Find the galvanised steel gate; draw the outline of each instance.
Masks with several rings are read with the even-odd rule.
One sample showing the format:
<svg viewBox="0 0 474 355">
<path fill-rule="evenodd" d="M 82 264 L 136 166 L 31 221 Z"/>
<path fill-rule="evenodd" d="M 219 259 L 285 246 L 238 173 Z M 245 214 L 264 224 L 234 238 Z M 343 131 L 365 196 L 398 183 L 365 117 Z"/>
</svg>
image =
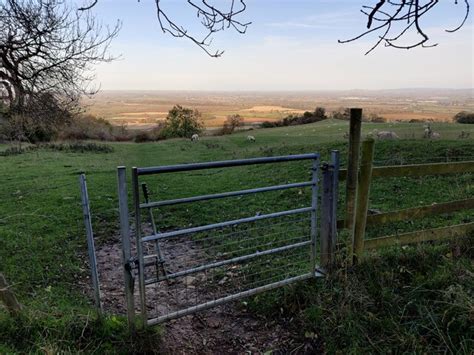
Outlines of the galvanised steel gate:
<svg viewBox="0 0 474 355">
<path fill-rule="evenodd" d="M 324 271 L 318 266 L 328 249 L 328 237 L 318 246 L 318 223 L 319 173 L 323 169 L 323 206 L 321 232 L 335 239 L 335 209 L 337 198 L 337 174 L 339 167 L 339 154 L 334 150 L 331 164 L 325 164 L 321 170 L 319 153 L 154 167 L 132 168 L 132 185 L 134 208 L 134 242 L 130 236 L 125 167 L 118 167 L 118 182 L 125 283 L 129 322 L 133 325 L 135 314 L 135 297 L 139 298 L 139 308 L 143 322 L 148 325 L 153 325 L 296 282 L 324 275 Z M 310 181 L 289 183 L 249 189 L 151 202 L 147 184 L 141 181 L 148 176 L 210 169 L 225 168 L 309 160 Z M 195 207 L 198 202 L 229 198 L 241 199 L 248 196 L 285 190 L 296 190 L 300 195 L 305 188 L 310 189 L 308 205 L 263 214 L 258 211 L 250 216 L 184 228 L 170 227 L 161 218 L 157 224 L 154 214 L 155 209 L 162 211 L 165 207 L 187 204 Z M 136 278 L 138 282 L 138 295 L 133 293 Z M 205 207 L 198 207 L 197 212 L 205 212 Z M 183 213 L 188 210 L 184 209 L 173 213 Z M 211 213 L 218 215 L 218 209 Z M 160 231 L 160 225 L 167 230 Z"/>
</svg>

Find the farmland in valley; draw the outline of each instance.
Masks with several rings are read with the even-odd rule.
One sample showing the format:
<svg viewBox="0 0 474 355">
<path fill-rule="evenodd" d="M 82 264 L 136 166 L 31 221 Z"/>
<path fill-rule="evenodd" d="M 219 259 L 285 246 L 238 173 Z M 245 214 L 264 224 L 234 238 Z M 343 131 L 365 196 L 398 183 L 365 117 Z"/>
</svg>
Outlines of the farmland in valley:
<svg viewBox="0 0 474 355">
<path fill-rule="evenodd" d="M 131 128 L 148 128 L 165 119 L 168 111 L 176 104 L 196 109 L 201 112 L 206 128 L 220 127 L 228 115 L 239 113 L 244 119 L 247 126 L 265 121 L 279 120 L 291 114 L 300 114 L 306 111 L 312 111 L 318 106 L 324 107 L 329 112 L 340 110 L 346 107 L 361 107 L 367 115 L 376 114 L 384 117 L 390 121 L 431 120 L 438 122 L 449 122 L 456 113 L 465 110 L 474 110 L 474 97 L 472 89 L 460 90 L 409 89 L 403 90 L 363 91 L 356 90 L 350 91 L 281 92 L 199 92 L 145 91 L 105 91 L 85 102 L 90 113 L 108 120 L 117 125 L 126 125 Z"/>
</svg>

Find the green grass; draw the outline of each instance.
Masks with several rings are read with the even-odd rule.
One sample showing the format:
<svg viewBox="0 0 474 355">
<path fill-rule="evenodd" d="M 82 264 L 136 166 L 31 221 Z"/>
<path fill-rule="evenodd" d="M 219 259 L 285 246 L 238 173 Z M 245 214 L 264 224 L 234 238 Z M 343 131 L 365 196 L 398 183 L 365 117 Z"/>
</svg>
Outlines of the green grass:
<svg viewBox="0 0 474 355">
<path fill-rule="evenodd" d="M 365 354 L 370 353 L 417 353 L 430 354 L 441 353 L 472 354 L 474 343 L 473 307 L 474 303 L 474 245 L 472 235 L 469 240 L 441 244 L 389 249 L 374 253 L 353 269 L 340 268 L 329 278 L 300 286 L 295 286 L 259 295 L 247 303 L 247 308 L 270 319 L 278 317 L 285 320 L 300 338 L 294 342 L 310 345 L 315 353 Z M 460 255 L 454 256 L 456 250 Z"/>
<path fill-rule="evenodd" d="M 121 143 L 109 144 L 111 152 L 89 152 L 51 147 L 32 150 L 23 154 L 0 157 L 0 270 L 9 280 L 27 310 L 21 320 L 13 321 L 0 311 L 0 352 L 41 352 L 45 349 L 88 352 L 93 348 L 99 352 L 116 351 L 130 352 L 134 349 L 146 350 L 150 340 L 148 333 L 134 342 L 125 336 L 125 320 L 120 317 L 109 317 L 101 321 L 95 319 L 90 301 L 84 294 L 82 285 L 87 281 L 86 247 L 79 195 L 78 172 L 86 171 L 97 243 L 117 240 L 118 218 L 115 170 L 117 166 L 146 166 L 261 156 L 321 152 L 325 160 L 332 149 L 340 149 L 343 165 L 347 152 L 347 143 L 342 137 L 349 123 L 329 120 L 317 124 L 251 131 L 256 138 L 256 143 L 247 142 L 245 132 L 225 137 L 204 137 L 198 144 L 182 139 L 143 144 Z M 153 198 L 158 199 L 228 191 L 272 184 L 306 180 L 310 177 L 307 162 L 281 165 L 245 167 L 214 171 L 167 175 L 159 178 L 147 178 Z M 424 133 L 421 124 L 364 124 L 364 134 L 375 128 L 382 130 L 390 129 L 408 140 L 377 142 L 375 160 L 378 165 L 474 159 L 474 140 L 455 140 L 462 129 L 474 134 L 473 125 L 437 124 L 433 128 L 441 133 L 443 139 L 438 141 L 411 140 L 413 130 L 419 137 Z M 470 197 L 474 195 L 472 174 L 412 179 L 402 178 L 375 181 L 371 193 L 371 207 L 385 211 Z M 191 224 L 196 225 L 284 209 L 306 206 L 310 198 L 309 192 L 297 193 L 286 191 L 258 197 L 248 197 L 235 201 L 205 202 L 205 207 L 171 208 L 163 212 L 166 222 L 163 229 Z M 471 212 L 465 211 L 412 222 L 405 222 L 369 231 L 369 237 L 395 232 L 447 225 L 474 220 Z M 267 307 L 278 309 L 278 299 L 267 303 Z M 30 335 L 21 335 L 20 329 L 31 329 Z M 85 341 L 81 335 L 83 330 L 91 334 Z M 335 291 L 333 284 L 326 292 Z M 375 265 L 371 274 L 378 274 Z M 453 275 L 452 283 L 458 284 Z"/>
</svg>

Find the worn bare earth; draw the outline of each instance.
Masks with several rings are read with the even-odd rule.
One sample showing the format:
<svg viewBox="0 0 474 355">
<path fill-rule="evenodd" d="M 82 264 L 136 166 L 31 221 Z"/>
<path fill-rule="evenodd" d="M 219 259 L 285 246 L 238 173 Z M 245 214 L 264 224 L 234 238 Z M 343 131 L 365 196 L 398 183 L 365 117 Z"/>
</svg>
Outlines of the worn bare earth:
<svg viewBox="0 0 474 355">
<path fill-rule="evenodd" d="M 267 319 L 250 314 L 244 306 L 233 303 L 221 306 L 189 316 L 170 321 L 164 324 L 163 340 L 161 349 L 157 349 L 159 353 L 172 354 L 245 354 L 273 352 L 271 354 L 295 353 L 302 354 L 315 352 L 319 345 L 316 339 L 306 339 L 301 342 L 301 336 L 297 336 L 295 326 L 290 319 Z M 147 305 L 150 315 L 154 312 L 164 313 L 191 305 L 188 300 L 201 303 L 212 297 L 211 291 L 207 289 L 199 274 L 194 274 L 192 278 L 187 277 L 169 284 L 163 283 L 147 287 Z M 97 250 L 97 259 L 100 276 L 100 283 L 104 308 L 108 312 L 118 314 L 126 314 L 125 298 L 123 286 L 123 273 L 121 257 L 122 251 L 119 241 L 101 246 Z M 167 242 L 161 245 L 165 260 L 173 260 L 175 255 L 184 255 L 188 258 L 194 258 L 199 257 L 200 249 L 192 245 L 175 242 Z M 170 265 L 169 272 L 175 272 L 182 269 L 184 265 Z M 135 305 L 139 304 L 137 285 L 135 291 Z M 193 294 L 189 295 L 190 289 Z M 184 285 L 176 284 L 180 282 Z M 138 305 L 136 311 L 139 312 Z"/>
</svg>

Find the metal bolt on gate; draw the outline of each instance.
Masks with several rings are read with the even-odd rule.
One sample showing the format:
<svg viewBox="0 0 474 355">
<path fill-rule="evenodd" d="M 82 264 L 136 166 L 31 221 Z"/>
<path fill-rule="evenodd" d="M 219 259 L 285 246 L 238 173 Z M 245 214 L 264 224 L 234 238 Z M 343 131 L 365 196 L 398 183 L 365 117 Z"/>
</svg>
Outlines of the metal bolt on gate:
<svg viewBox="0 0 474 355">
<path fill-rule="evenodd" d="M 333 151 L 331 157 L 332 162 L 320 168 L 320 153 L 163 166 L 132 169 L 132 183 L 135 238 L 133 251 L 129 222 L 125 167 L 118 167 L 118 186 L 125 283 L 129 323 L 133 327 L 135 314 L 134 285 L 137 276 L 140 314 L 145 325 L 152 325 L 183 316 L 307 279 L 324 276 L 324 268 L 331 263 L 331 252 L 335 246 L 339 156 L 338 151 Z M 142 177 L 147 176 L 221 168 L 225 168 L 296 161 L 311 161 L 311 177 L 309 181 L 159 201 L 152 201 L 146 184 L 141 182 Z M 309 206 L 256 215 L 214 223 L 160 232 L 153 213 L 155 209 L 184 204 L 194 205 L 199 202 L 252 195 L 261 193 L 304 188 L 311 188 L 311 202 Z M 323 195 L 319 197 L 321 169 L 323 177 Z M 318 246 L 318 222 L 323 238 Z M 321 214 L 318 208 L 320 198 L 323 204 Z M 140 199 L 140 186 L 144 196 Z M 146 227 L 146 219 L 152 228 Z M 147 218 L 142 219 L 142 210 Z"/>
</svg>

